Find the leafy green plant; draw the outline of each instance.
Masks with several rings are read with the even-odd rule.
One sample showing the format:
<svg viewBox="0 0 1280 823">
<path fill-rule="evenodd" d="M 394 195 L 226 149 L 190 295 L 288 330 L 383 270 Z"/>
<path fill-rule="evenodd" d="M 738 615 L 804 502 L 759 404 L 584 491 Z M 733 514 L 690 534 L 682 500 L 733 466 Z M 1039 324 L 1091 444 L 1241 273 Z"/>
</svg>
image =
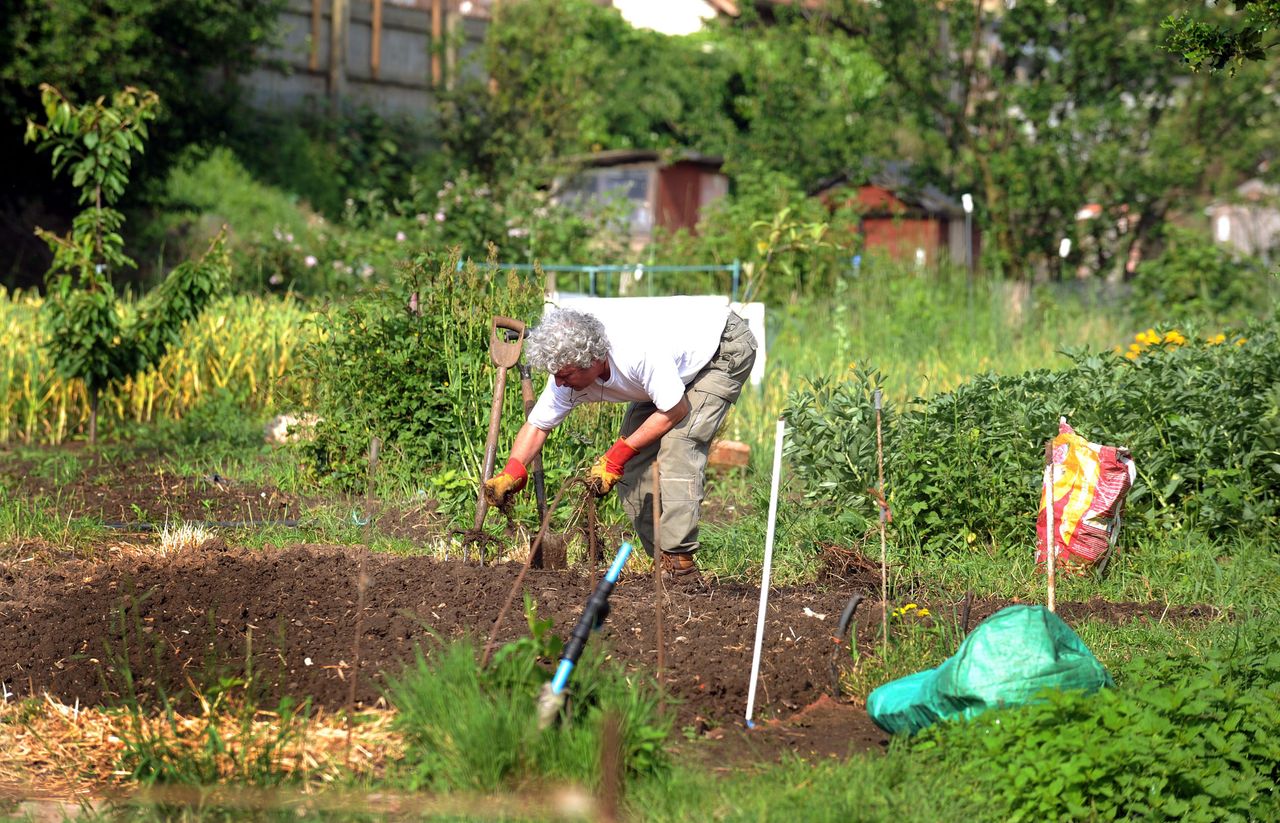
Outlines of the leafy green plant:
<svg viewBox="0 0 1280 823">
<path fill-rule="evenodd" d="M 1157 819 L 1202 821 L 1264 819 L 1277 809 L 1276 787 L 1280 769 L 1280 630 L 1274 619 L 1244 625 L 1234 639 L 1204 651 L 1132 660 L 1122 672 L 1120 688 L 1086 696 L 1076 693 L 1047 693 L 1045 702 L 1023 708 L 987 713 L 970 723 L 947 724 L 927 731 L 911 745 L 916 753 L 934 753 L 956 780 L 989 799 L 1001 820 L 1078 819 Z"/>
<path fill-rule="evenodd" d="M 65 378 L 83 380 L 90 396 L 89 441 L 96 443 L 99 399 L 106 388 L 155 364 L 179 338 L 184 323 L 194 319 L 220 288 L 228 273 L 220 233 L 200 260 L 181 264 L 137 306 L 136 314 L 123 318 L 110 277 L 111 271 L 134 264 L 124 253 L 120 231 L 124 216 L 109 207 L 124 193 L 133 154 L 142 151 L 147 134 L 146 123 L 154 117 L 159 101 L 153 93 L 128 88 L 118 93 L 109 107 L 102 98 L 83 106 L 76 106 L 52 86 L 41 87 L 47 124 L 28 121 L 27 139 L 51 150 L 55 176 L 68 170 L 86 208 L 74 221 L 71 233 L 65 237 L 39 231 L 55 254 L 48 276 L 49 298 L 45 306 L 49 334 L 46 340 L 55 370 Z"/>
<path fill-rule="evenodd" d="M 488 668 L 480 669 L 473 645 L 459 641 L 436 649 L 429 661 L 419 649 L 415 662 L 389 680 L 388 697 L 398 711 L 397 725 L 405 736 L 405 757 L 399 768 L 400 778 L 412 788 L 492 790 L 515 785 L 534 777 L 549 777 L 597 783 L 602 725 L 605 713 L 616 713 L 621 719 L 623 767 L 628 776 L 654 775 L 666 769 L 666 757 L 662 747 L 670 732 L 671 720 L 657 717 L 657 696 L 653 687 L 629 680 L 620 670 L 604 664 L 603 655 L 589 647 L 574 672 L 570 710 L 565 722 L 545 731 L 537 730 L 536 701 L 540 688 L 552 677 L 548 666 L 560 655 L 560 640 L 550 633 L 551 622 L 537 617 L 535 605 L 526 597 L 525 610 L 530 634 L 499 649 Z"/>
</svg>

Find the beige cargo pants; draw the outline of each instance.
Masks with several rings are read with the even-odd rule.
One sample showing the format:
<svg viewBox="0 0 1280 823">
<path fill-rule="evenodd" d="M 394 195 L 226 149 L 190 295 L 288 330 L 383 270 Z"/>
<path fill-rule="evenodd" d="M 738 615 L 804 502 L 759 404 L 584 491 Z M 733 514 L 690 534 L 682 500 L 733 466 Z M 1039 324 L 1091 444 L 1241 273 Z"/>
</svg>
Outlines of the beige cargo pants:
<svg viewBox="0 0 1280 823">
<path fill-rule="evenodd" d="M 627 463 L 618 487 L 623 508 L 630 517 L 646 552 L 652 557 L 654 550 L 652 466 L 659 461 L 661 506 L 660 534 L 663 551 L 674 554 L 693 553 L 699 548 L 698 534 L 706 464 L 710 444 L 731 406 L 738 398 L 756 357 L 757 342 L 744 319 L 730 312 L 717 352 L 711 360 L 685 387 L 690 412 L 670 431 L 657 442 L 641 450 Z M 629 437 L 656 409 L 652 402 L 636 402 L 628 405 L 620 435 Z"/>
</svg>

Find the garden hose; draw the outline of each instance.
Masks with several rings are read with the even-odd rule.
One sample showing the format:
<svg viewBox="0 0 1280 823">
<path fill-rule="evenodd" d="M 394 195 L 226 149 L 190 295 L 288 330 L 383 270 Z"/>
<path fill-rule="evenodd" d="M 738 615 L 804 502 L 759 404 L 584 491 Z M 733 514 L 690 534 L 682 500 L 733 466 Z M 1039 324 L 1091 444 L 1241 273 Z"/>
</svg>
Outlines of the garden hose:
<svg viewBox="0 0 1280 823">
<path fill-rule="evenodd" d="M 623 542 L 613 562 L 594 590 L 573 630 L 561 656 L 553 679 L 544 686 L 538 700 L 538 725 L 541 730 L 549 727 L 564 705 L 567 682 L 592 632 L 599 629 L 603 624 L 609 612 L 609 597 L 632 550 L 632 543 Z"/>
</svg>

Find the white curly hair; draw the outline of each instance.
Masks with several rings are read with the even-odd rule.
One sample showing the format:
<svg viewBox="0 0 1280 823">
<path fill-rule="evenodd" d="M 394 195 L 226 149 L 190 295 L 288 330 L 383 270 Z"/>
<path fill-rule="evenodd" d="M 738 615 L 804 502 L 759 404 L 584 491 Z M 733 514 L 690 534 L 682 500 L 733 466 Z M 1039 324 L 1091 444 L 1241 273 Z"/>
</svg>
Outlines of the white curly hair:
<svg viewBox="0 0 1280 823">
<path fill-rule="evenodd" d="M 567 366 L 586 369 L 597 361 L 606 359 L 611 348 L 602 323 L 593 315 L 572 309 L 558 308 L 548 313 L 541 323 L 530 331 L 526 339 L 526 353 L 529 366 L 554 374 Z"/>
</svg>

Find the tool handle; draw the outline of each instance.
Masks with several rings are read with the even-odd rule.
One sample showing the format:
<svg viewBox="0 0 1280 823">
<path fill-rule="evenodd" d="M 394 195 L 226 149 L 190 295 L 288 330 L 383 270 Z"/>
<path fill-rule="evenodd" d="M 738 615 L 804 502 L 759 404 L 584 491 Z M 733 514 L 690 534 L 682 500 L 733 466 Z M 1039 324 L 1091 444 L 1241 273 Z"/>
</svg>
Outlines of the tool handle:
<svg viewBox="0 0 1280 823">
<path fill-rule="evenodd" d="M 501 329 L 507 330 L 514 333 L 522 339 L 526 331 L 526 325 L 523 321 L 505 316 L 495 315 L 492 320 L 492 327 L 494 330 Z"/>
<path fill-rule="evenodd" d="M 547 498 L 545 486 L 545 479 L 541 451 L 529 463 L 528 468 L 534 482 L 534 488 L 540 522 L 545 518 L 547 506 Z M 526 421 L 535 403 L 531 369 L 527 363 L 522 362 L 518 364 L 521 381 L 521 391 Z"/>
</svg>

